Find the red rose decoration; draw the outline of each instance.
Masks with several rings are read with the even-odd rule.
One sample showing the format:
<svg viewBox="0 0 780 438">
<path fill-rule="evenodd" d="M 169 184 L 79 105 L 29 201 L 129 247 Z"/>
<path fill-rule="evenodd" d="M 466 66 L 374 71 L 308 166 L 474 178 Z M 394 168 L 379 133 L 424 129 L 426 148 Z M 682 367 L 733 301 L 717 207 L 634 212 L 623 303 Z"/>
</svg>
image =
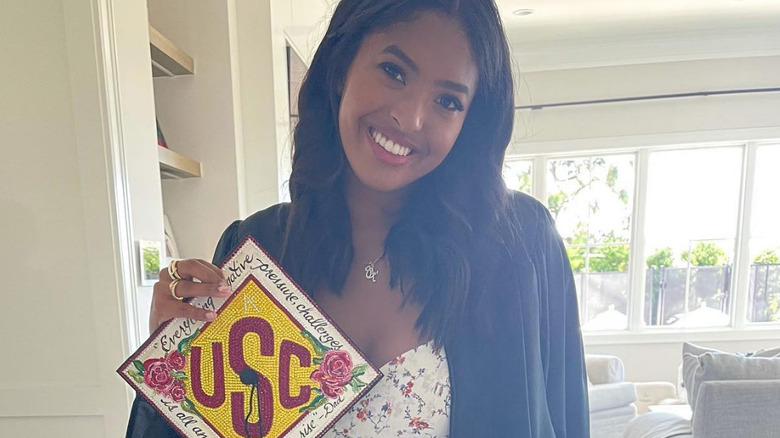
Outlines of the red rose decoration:
<svg viewBox="0 0 780 438">
<path fill-rule="evenodd" d="M 169 394 L 174 402 L 180 402 L 184 400 L 186 392 L 180 381 L 177 380 L 170 389 Z"/>
<path fill-rule="evenodd" d="M 156 359 L 148 359 L 143 363 L 144 373 L 143 378 L 146 385 L 153 389 L 167 394 L 169 388 L 173 382 L 174 378 L 171 374 L 171 370 L 165 360 L 161 358 Z"/>
<path fill-rule="evenodd" d="M 166 356 L 166 362 L 168 366 L 174 370 L 183 370 L 185 366 L 186 362 L 185 356 L 181 353 L 177 351 L 173 351 Z"/>
<path fill-rule="evenodd" d="M 323 394 L 330 398 L 336 398 L 343 393 L 343 387 L 351 381 L 353 364 L 350 356 L 348 352 L 341 350 L 329 350 L 325 354 L 319 368 L 311 373 L 310 378 L 320 383 L 320 387 Z"/>
</svg>

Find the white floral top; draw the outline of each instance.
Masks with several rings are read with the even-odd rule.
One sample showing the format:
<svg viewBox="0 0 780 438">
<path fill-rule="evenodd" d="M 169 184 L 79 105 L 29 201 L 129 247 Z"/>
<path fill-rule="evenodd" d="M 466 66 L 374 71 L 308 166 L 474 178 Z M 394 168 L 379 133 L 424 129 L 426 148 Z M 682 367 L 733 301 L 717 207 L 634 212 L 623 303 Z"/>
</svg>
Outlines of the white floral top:
<svg viewBox="0 0 780 438">
<path fill-rule="evenodd" d="M 333 438 L 337 437 L 350 438 L 382 436 L 407 437 L 414 436 L 444 438 L 449 436 L 449 419 L 451 398 L 448 365 L 443 348 L 435 350 L 432 341 L 406 352 L 379 368 L 385 376 L 378 383 L 324 434 L 322 438 Z"/>
</svg>

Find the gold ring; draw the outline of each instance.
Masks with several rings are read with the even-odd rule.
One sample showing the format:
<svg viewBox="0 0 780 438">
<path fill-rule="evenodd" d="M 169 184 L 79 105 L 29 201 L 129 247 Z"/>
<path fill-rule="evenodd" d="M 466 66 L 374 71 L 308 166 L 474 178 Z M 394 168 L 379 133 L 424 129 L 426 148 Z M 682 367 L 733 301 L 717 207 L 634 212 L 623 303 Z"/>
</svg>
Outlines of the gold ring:
<svg viewBox="0 0 780 438">
<path fill-rule="evenodd" d="M 169 285 L 169 289 L 172 296 L 177 300 L 182 301 L 183 297 L 178 296 L 176 293 L 176 288 L 178 284 L 181 281 L 178 279 L 174 279 Z"/>
<path fill-rule="evenodd" d="M 180 280 L 183 278 L 179 275 L 177 267 L 178 261 L 179 260 L 172 260 L 168 267 L 168 273 L 172 280 Z"/>
</svg>

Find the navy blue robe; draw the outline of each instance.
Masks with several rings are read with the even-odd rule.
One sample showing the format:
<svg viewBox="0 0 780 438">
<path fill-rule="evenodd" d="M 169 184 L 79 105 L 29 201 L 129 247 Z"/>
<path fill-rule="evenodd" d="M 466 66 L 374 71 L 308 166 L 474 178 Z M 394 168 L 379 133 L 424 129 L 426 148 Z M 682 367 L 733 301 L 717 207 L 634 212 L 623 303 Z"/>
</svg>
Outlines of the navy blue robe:
<svg viewBox="0 0 780 438">
<path fill-rule="evenodd" d="M 490 269 L 498 275 L 498 286 L 483 296 L 482 319 L 477 315 L 465 318 L 458 330 L 457 339 L 445 344 L 452 388 L 450 436 L 454 438 L 488 437 L 569 438 L 589 437 L 587 387 L 577 302 L 572 272 L 562 241 L 546 208 L 530 196 L 512 191 L 511 204 L 522 229 L 520 245 L 508 254 L 484 257 L 485 266 L 475 266 L 471 269 Z M 218 266 L 246 236 L 251 235 L 278 261 L 289 204 L 278 204 L 230 225 L 224 233 L 216 249 L 213 261 Z M 127 438 L 178 437 L 172 428 L 139 395 L 133 406 L 127 432 Z M 492 324 L 488 327 L 483 323 L 485 311 Z"/>
</svg>

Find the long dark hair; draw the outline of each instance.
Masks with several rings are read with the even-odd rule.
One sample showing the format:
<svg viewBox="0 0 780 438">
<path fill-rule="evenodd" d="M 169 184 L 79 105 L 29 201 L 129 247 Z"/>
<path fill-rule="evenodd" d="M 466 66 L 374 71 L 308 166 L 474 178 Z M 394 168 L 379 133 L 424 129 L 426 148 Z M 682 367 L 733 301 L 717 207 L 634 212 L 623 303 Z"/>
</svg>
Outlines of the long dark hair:
<svg viewBox="0 0 780 438">
<path fill-rule="evenodd" d="M 460 22 L 467 36 L 478 71 L 477 89 L 460 133 L 450 153 L 438 167 L 415 183 L 398 222 L 392 226 L 385 241 L 385 249 L 391 269 L 390 282 L 392 287 L 400 286 L 406 303 L 412 300 L 421 304 L 423 309 L 416 326 L 418 330 L 430 334 L 439 346 L 453 335 L 456 322 L 475 301 L 470 295 L 487 291 L 486 270 L 475 268 L 487 258 L 501 255 L 517 235 L 509 213 L 507 192 L 501 174 L 505 150 L 511 138 L 514 99 L 509 50 L 494 0 L 342 0 L 336 8 L 325 36 L 314 56 L 299 93 L 299 121 L 294 132 L 294 152 L 290 184 L 291 204 L 281 259 L 288 272 L 312 295 L 318 287 L 326 286 L 338 294 L 343 288 L 353 257 L 349 216 L 344 193 L 345 170 L 349 164 L 343 151 L 338 128 L 339 89 L 364 37 L 398 22 L 413 20 L 421 11 L 435 11 L 450 15 Z"/>
</svg>

